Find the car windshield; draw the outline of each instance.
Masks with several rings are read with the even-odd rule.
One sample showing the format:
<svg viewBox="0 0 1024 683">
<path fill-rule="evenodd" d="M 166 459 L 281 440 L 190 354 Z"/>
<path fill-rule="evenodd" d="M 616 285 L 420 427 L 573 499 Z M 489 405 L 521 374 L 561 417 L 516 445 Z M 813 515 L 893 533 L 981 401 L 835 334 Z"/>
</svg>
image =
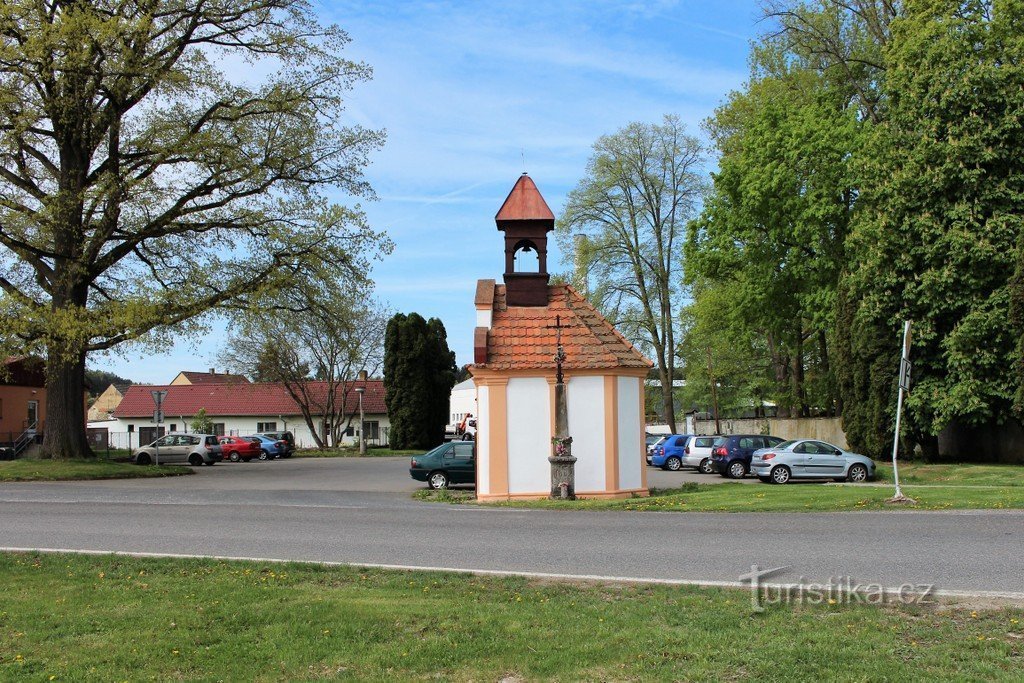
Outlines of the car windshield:
<svg viewBox="0 0 1024 683">
<path fill-rule="evenodd" d="M 797 440 L 789 440 L 780 443 L 772 447 L 782 450 L 788 449 L 792 447 L 793 445 L 797 443 Z"/>
<path fill-rule="evenodd" d="M 424 456 L 430 456 L 439 453 L 448 448 L 450 444 L 445 443 L 431 450 L 424 454 Z"/>
<path fill-rule="evenodd" d="M 664 443 L 668 438 L 668 436 L 662 436 L 653 444 L 656 445 L 660 445 Z"/>
</svg>

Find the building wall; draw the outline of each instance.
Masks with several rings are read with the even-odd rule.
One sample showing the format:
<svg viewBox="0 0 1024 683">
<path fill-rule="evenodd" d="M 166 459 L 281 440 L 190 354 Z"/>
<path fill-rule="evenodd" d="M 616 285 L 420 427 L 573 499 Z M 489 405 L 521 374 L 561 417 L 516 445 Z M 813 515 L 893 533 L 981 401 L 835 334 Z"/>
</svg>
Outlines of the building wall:
<svg viewBox="0 0 1024 683">
<path fill-rule="evenodd" d="M 591 491 L 603 491 L 607 489 L 606 464 L 606 426 L 604 376 L 576 376 L 569 378 L 567 385 L 567 405 L 569 421 L 569 434 L 573 437 L 572 452 L 577 459 L 576 466 L 576 493 Z"/>
<path fill-rule="evenodd" d="M 38 406 L 38 420 L 40 425 L 45 424 L 46 414 L 46 388 L 6 385 L 0 385 L 0 441 L 10 441 L 9 435 L 13 434 L 15 438 L 25 432 L 28 415 L 28 405 L 30 401 L 36 401 Z"/>
<path fill-rule="evenodd" d="M 459 422 L 463 416 L 469 413 L 475 416 L 478 414 L 476 386 L 463 389 L 453 390 L 450 397 L 449 416 L 449 424 L 455 424 Z"/>
<path fill-rule="evenodd" d="M 99 395 L 94 403 L 88 410 L 88 419 L 92 421 L 105 420 L 108 416 L 120 403 L 123 398 L 121 393 L 115 386 L 111 384 Z"/>
<path fill-rule="evenodd" d="M 849 448 L 843 428 L 841 418 L 763 418 L 759 419 L 720 419 L 722 434 L 768 434 L 789 440 L 803 438 L 821 440 L 845 449 Z M 715 433 L 715 420 L 695 420 L 695 432 L 700 435 L 710 435 Z"/>
<path fill-rule="evenodd" d="M 550 465 L 547 460 L 551 450 L 551 409 L 549 384 L 545 377 L 509 378 L 507 389 L 508 484 L 510 493 L 531 493 L 548 491 L 550 487 Z"/>
<path fill-rule="evenodd" d="M 218 416 L 212 415 L 208 418 L 214 423 L 223 423 L 225 435 L 247 435 L 257 432 L 258 422 L 276 422 L 276 429 L 271 431 L 290 431 L 294 434 L 297 448 L 316 448 L 316 443 L 310 431 L 301 416 L 233 416 Z M 128 432 L 129 425 L 133 425 L 136 436 L 143 427 L 157 427 L 150 417 L 140 418 L 119 418 L 115 420 L 116 426 L 109 427 L 111 432 Z M 163 425 L 166 431 L 192 431 L 190 424 L 192 416 L 176 416 L 166 415 Z M 365 414 L 366 422 L 377 421 L 379 425 L 379 430 L 390 429 L 390 423 L 387 415 Z M 354 435 L 342 439 L 342 445 L 353 445 L 358 443 L 358 437 Z M 354 433 L 358 434 L 358 417 L 353 421 Z M 140 445 L 134 436 L 133 447 Z"/>
<path fill-rule="evenodd" d="M 641 400 L 642 394 L 641 379 L 633 377 L 617 377 L 617 385 L 618 445 L 619 489 L 627 490 L 645 488 L 643 474 L 645 470 L 644 425 Z"/>
<path fill-rule="evenodd" d="M 487 495 L 491 492 L 490 480 L 491 482 L 490 459 L 491 454 L 490 445 L 491 433 L 489 419 L 478 419 L 478 428 L 476 441 L 477 445 L 477 456 L 476 460 L 477 472 L 477 495 Z M 490 416 L 490 405 L 489 398 L 490 386 L 477 386 L 477 404 L 481 416 Z"/>
</svg>

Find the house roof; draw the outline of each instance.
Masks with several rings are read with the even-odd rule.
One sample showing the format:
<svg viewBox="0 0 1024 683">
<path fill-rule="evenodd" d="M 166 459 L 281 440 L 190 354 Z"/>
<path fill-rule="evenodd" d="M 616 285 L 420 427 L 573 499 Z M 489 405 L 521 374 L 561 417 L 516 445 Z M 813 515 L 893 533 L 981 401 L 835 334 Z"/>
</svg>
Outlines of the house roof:
<svg viewBox="0 0 1024 683">
<path fill-rule="evenodd" d="M 628 341 L 582 296 L 569 285 L 561 284 L 548 286 L 548 306 L 507 306 L 505 285 L 496 285 L 494 295 L 492 325 L 486 336 L 486 360 L 475 367 L 504 370 L 521 369 L 554 369 L 557 340 L 555 325 L 558 318 L 562 326 L 562 344 L 567 356 L 562 366 L 568 370 L 577 369 L 650 368 L 653 364 Z"/>
<path fill-rule="evenodd" d="M 212 384 L 235 383 L 249 383 L 249 380 L 243 375 L 237 374 L 208 372 L 182 371 L 178 374 L 185 377 L 191 384 Z"/>
<path fill-rule="evenodd" d="M 554 216 L 532 179 L 524 172 L 512 189 L 495 217 L 496 221 L 547 220 L 554 222 Z"/>
<path fill-rule="evenodd" d="M 258 417 L 301 414 L 300 408 L 281 383 L 224 383 L 191 385 L 133 385 L 128 388 L 121 402 L 111 413 L 116 418 L 150 417 L 155 409 L 151 391 L 164 389 L 168 392 L 162 405 L 166 416 L 193 416 L 202 408 L 210 416 L 251 416 Z M 349 391 L 346 400 L 345 413 L 355 413 L 358 409 L 358 393 L 352 390 L 353 386 L 365 386 L 366 391 L 363 398 L 364 412 L 368 414 L 386 414 L 383 380 L 371 380 L 363 382 L 348 382 Z M 328 387 L 328 382 L 310 380 L 305 384 L 314 405 L 325 405 Z M 341 385 L 336 387 L 336 395 L 339 401 L 343 393 Z"/>
<path fill-rule="evenodd" d="M 45 388 L 45 365 L 41 358 L 33 356 L 13 356 L 4 359 L 3 366 L 0 370 L 0 385 Z"/>
</svg>

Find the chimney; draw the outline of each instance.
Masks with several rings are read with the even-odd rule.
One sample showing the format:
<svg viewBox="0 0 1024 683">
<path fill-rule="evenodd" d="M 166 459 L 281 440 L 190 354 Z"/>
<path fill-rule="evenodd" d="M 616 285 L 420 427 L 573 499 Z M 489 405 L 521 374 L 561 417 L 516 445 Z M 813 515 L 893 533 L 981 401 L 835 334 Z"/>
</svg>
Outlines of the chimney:
<svg viewBox="0 0 1024 683">
<path fill-rule="evenodd" d="M 214 375 L 216 374 L 215 370 L 216 369 L 211 367 L 210 369 L 209 367 L 209 374 Z"/>
<path fill-rule="evenodd" d="M 572 236 L 574 245 L 572 281 L 573 286 L 584 298 L 588 297 L 589 289 L 589 278 L 588 267 L 589 255 L 588 253 L 590 244 L 588 236 L 582 233 L 578 233 Z"/>
</svg>

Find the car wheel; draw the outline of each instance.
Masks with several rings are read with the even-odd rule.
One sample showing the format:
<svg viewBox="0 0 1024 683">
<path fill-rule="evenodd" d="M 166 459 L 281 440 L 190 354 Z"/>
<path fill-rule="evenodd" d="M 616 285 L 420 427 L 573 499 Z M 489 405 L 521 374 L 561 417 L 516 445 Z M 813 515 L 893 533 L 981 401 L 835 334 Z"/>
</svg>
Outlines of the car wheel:
<svg viewBox="0 0 1024 683">
<path fill-rule="evenodd" d="M 234 451 L 229 454 L 229 460 L 233 462 L 238 462 L 241 458 L 238 452 Z"/>
<path fill-rule="evenodd" d="M 260 460 L 265 460 L 263 461 L 270 459 L 270 455 L 268 451 L 264 449 L 261 449 L 260 455 L 258 456 Z"/>
<path fill-rule="evenodd" d="M 710 458 L 704 458 L 701 462 L 698 468 L 699 471 L 704 474 L 710 474 L 714 472 L 713 466 Z"/>
<path fill-rule="evenodd" d="M 672 456 L 665 461 L 664 469 L 671 471 L 679 471 L 682 466 L 681 460 L 678 457 Z"/>
<path fill-rule="evenodd" d="M 770 476 L 771 482 L 775 484 L 785 484 L 791 479 L 791 473 L 788 467 L 781 465 L 771 469 Z"/>
<path fill-rule="evenodd" d="M 742 479 L 746 474 L 746 465 L 741 461 L 736 460 L 729 464 L 728 469 L 728 477 L 735 479 Z"/>
<path fill-rule="evenodd" d="M 136 459 L 136 463 L 140 465 L 148 465 L 152 463 L 151 458 L 148 453 L 140 453 Z"/>
<path fill-rule="evenodd" d="M 862 464 L 856 463 L 851 465 L 847 473 L 847 481 L 858 483 L 863 482 L 867 480 L 868 473 L 867 468 Z"/>
<path fill-rule="evenodd" d="M 429 474 L 427 481 L 428 485 L 431 489 L 444 489 L 448 487 L 449 481 L 446 473 L 440 471 L 436 471 Z"/>
<path fill-rule="evenodd" d="M 203 458 L 199 455 L 194 453 L 189 456 L 188 461 L 190 465 L 195 466 L 201 466 L 203 463 Z"/>
</svg>

